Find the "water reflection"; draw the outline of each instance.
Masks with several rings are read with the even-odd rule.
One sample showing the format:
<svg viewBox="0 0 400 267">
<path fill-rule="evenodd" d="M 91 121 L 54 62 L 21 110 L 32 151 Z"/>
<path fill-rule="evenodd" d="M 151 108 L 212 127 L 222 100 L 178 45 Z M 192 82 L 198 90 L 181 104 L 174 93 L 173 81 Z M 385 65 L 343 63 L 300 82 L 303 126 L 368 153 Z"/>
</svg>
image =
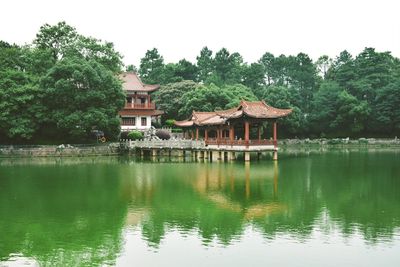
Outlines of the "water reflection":
<svg viewBox="0 0 400 267">
<path fill-rule="evenodd" d="M 327 237 L 338 230 L 345 238 L 360 233 L 367 242 L 378 245 L 392 240 L 400 231 L 400 178 L 399 153 L 333 152 L 307 155 L 281 155 L 279 163 L 268 161 L 252 162 L 249 166 L 242 163 L 165 163 L 137 162 L 128 158 L 108 158 L 53 161 L 40 160 L 40 165 L 34 162 L 4 161 L 0 163 L 0 261 L 18 260 L 24 257 L 42 265 L 88 265 L 115 264 L 117 258 L 124 253 L 124 240 L 127 230 L 140 231 L 145 243 L 157 250 L 168 233 L 178 232 L 184 236 L 196 236 L 201 239 L 203 246 L 209 246 L 216 241 L 224 246 L 240 241 L 250 231 L 260 233 L 269 240 L 289 235 L 292 239 L 302 241 L 309 239 L 317 230 Z"/>
</svg>

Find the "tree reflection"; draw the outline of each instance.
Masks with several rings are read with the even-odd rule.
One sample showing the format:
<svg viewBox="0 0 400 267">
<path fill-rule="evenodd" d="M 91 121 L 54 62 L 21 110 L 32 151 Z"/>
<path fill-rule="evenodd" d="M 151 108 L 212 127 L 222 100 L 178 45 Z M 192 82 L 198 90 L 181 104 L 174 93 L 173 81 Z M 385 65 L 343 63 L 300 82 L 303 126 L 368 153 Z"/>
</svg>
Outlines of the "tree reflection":
<svg viewBox="0 0 400 267">
<path fill-rule="evenodd" d="M 282 154 L 279 163 L 268 161 L 253 162 L 247 166 L 243 162 L 227 163 L 165 163 L 137 162 L 127 159 L 71 163 L 63 162 L 34 164 L 11 162 L 0 166 L 0 262 L 16 254 L 35 259 L 42 265 L 93 265 L 114 264 L 122 249 L 124 229 L 129 228 L 139 229 L 148 244 L 157 248 L 167 233 L 177 231 L 184 235 L 198 234 L 206 247 L 216 240 L 221 244 L 227 245 L 241 238 L 247 229 L 260 232 L 267 238 L 274 238 L 283 234 L 302 240 L 309 238 L 315 229 L 322 229 L 329 235 L 329 225 L 334 225 L 343 235 L 352 235 L 356 232 L 361 232 L 366 240 L 371 243 L 390 240 L 400 225 L 400 178 L 400 166 L 393 163 L 399 161 L 399 155 L 395 153 L 334 152 L 330 153 L 290 156 Z"/>
<path fill-rule="evenodd" d="M 106 165 L 98 164 L 58 165 L 38 165 L 12 166 L 0 169 L 0 261 L 7 260 L 10 255 L 19 254 L 35 259 L 41 265 L 71 266 L 96 265 L 107 263 L 112 264 L 121 248 L 121 232 L 127 209 L 126 205 L 120 196 L 119 179 L 114 179 L 115 171 Z"/>
<path fill-rule="evenodd" d="M 221 243 L 228 244 L 242 236 L 247 225 L 252 225 L 270 239 L 281 233 L 288 233 L 299 239 L 306 239 L 316 227 L 325 228 L 320 216 L 328 216 L 328 223 L 333 223 L 339 227 L 342 233 L 351 235 L 355 230 L 362 231 L 365 239 L 373 242 L 378 241 L 377 237 L 389 237 L 400 224 L 399 197 L 399 180 L 395 173 L 399 173 L 399 167 L 386 159 L 391 155 L 368 154 L 356 153 L 350 157 L 329 153 L 319 155 L 313 155 L 306 157 L 290 157 L 277 164 L 270 161 L 243 167 L 243 163 L 231 164 L 164 164 L 152 169 L 152 174 L 147 178 L 152 180 L 151 186 L 141 189 L 135 188 L 131 191 L 132 201 L 128 214 L 144 207 L 135 199 L 142 194 L 149 196 L 151 191 L 151 198 L 147 200 L 147 215 L 140 223 L 144 237 L 150 244 L 157 246 L 169 229 L 178 229 L 183 232 L 195 230 L 200 233 L 205 244 L 217 237 Z M 135 181 L 137 176 L 133 175 L 127 181 Z M 141 171 L 145 173 L 149 166 L 144 165 Z"/>
</svg>

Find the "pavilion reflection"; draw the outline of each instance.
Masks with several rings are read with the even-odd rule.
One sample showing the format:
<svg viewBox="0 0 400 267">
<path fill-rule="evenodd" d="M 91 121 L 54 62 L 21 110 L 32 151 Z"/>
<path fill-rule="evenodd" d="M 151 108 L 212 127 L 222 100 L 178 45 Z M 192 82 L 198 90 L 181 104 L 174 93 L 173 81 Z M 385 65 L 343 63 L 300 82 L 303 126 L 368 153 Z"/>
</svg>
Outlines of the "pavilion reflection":
<svg viewBox="0 0 400 267">
<path fill-rule="evenodd" d="M 219 164 L 179 163 L 158 164 L 155 168 L 153 164 L 136 164 L 134 169 L 124 170 L 121 189 L 128 204 L 126 225 L 142 227 L 142 233 L 149 242 L 158 244 L 164 235 L 172 228 L 185 232 L 195 230 L 207 241 L 215 237 L 227 244 L 244 233 L 245 228 L 250 225 L 271 239 L 279 233 L 289 233 L 303 240 L 311 235 L 316 228 L 326 224 L 320 219 L 329 220 L 345 233 L 349 234 L 359 230 L 365 234 L 365 238 L 384 236 L 392 234 L 399 220 L 397 187 L 390 186 L 398 180 L 385 179 L 377 181 L 375 171 L 359 169 L 349 165 L 341 157 L 336 167 L 330 164 L 334 159 L 327 157 L 319 157 L 313 162 L 310 158 L 291 160 L 284 162 L 261 162 L 248 165 L 232 163 Z M 374 216 L 383 207 L 388 215 L 377 220 Z M 358 201 L 364 194 L 375 201 Z M 387 173 L 380 172 L 381 177 L 390 177 L 391 173 L 389 167 Z M 378 207 L 372 203 L 385 203 Z"/>
<path fill-rule="evenodd" d="M 263 169 L 262 173 L 258 172 L 252 173 L 250 163 L 245 163 L 244 170 L 237 168 L 233 165 L 224 170 L 220 165 L 216 169 L 207 164 L 203 171 L 198 173 L 197 177 L 193 182 L 193 186 L 198 193 L 204 198 L 215 204 L 217 207 L 229 210 L 234 212 L 241 213 L 245 220 L 249 220 L 255 218 L 267 216 L 272 213 L 283 212 L 287 210 L 287 205 L 278 201 L 278 163 L 273 161 L 273 165 Z M 261 199 L 260 192 L 263 192 Z"/>
</svg>

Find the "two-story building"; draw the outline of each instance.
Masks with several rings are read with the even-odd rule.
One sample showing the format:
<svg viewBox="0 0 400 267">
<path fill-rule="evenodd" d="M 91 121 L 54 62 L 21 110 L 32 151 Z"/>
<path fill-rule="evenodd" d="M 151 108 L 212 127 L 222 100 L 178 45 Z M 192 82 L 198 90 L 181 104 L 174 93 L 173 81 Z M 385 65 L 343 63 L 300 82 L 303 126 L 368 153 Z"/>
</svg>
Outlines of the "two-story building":
<svg viewBox="0 0 400 267">
<path fill-rule="evenodd" d="M 118 113 L 121 118 L 121 131 L 141 130 L 142 131 L 149 129 L 151 126 L 152 118 L 157 117 L 163 114 L 163 111 L 157 110 L 155 104 L 151 100 L 150 93 L 159 89 L 159 85 L 151 85 L 143 84 L 137 74 L 132 72 L 125 72 L 119 75 L 119 77 L 123 82 L 123 89 L 126 94 L 126 102 L 124 108 Z"/>
</svg>

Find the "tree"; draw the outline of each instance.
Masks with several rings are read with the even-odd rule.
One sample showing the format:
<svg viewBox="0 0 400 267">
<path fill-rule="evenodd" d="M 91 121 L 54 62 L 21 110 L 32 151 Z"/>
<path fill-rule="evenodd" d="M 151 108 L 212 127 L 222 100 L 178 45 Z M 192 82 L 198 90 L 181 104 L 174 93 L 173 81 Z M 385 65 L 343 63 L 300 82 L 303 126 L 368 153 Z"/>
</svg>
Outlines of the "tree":
<svg viewBox="0 0 400 267">
<path fill-rule="evenodd" d="M 78 38 L 78 34 L 75 28 L 69 25 L 64 21 L 62 21 L 55 25 L 44 24 L 40 29 L 36 36 L 34 43 L 39 49 L 49 49 L 53 56 L 54 61 L 60 60 L 65 54 L 69 48 L 73 47 L 76 42 Z"/>
<path fill-rule="evenodd" d="M 252 89 L 255 95 L 260 96 L 261 87 L 264 85 L 264 73 L 265 71 L 263 65 L 262 65 L 258 63 L 253 63 L 249 66 L 246 65 L 244 68 L 243 75 L 243 84 Z"/>
<path fill-rule="evenodd" d="M 200 51 L 200 55 L 195 59 L 197 59 L 198 75 L 198 80 L 204 83 L 209 79 L 214 70 L 214 61 L 212 56 L 213 52 L 206 47 L 205 47 Z"/>
<path fill-rule="evenodd" d="M 87 60 L 79 58 L 65 58 L 56 63 L 48 72 L 41 82 L 41 87 L 44 88 L 45 97 L 43 101 L 48 111 L 49 121 L 49 125 L 56 128 L 57 132 L 63 133 L 62 139 L 67 140 L 72 140 L 89 138 L 91 130 L 96 129 L 102 130 L 108 138 L 116 138 L 119 132 L 119 120 L 117 116 L 118 111 L 123 107 L 125 99 L 119 80 L 101 64 L 94 60 Z"/>
<path fill-rule="evenodd" d="M 393 136 L 398 136 L 400 133 L 400 80 L 398 77 L 396 80 L 390 83 L 377 92 L 376 100 L 374 100 L 373 111 L 374 117 L 373 121 L 375 122 L 371 131 L 386 134 Z"/>
<path fill-rule="evenodd" d="M 310 114 L 310 122 L 313 128 L 313 131 L 319 134 L 325 134 L 337 129 L 331 124 L 335 120 L 337 108 L 337 100 L 339 95 L 342 90 L 337 82 L 323 82 L 318 92 L 315 94 L 312 105 L 312 110 Z"/>
<path fill-rule="evenodd" d="M 243 59 L 239 53 L 230 54 L 226 48 L 222 48 L 221 50 L 217 52 L 215 56 L 214 63 L 215 68 L 214 73 L 210 80 L 216 84 L 220 85 L 227 84 L 234 84 L 242 82 L 243 63 Z"/>
<path fill-rule="evenodd" d="M 357 135 L 364 130 L 365 122 L 367 119 L 370 112 L 370 109 L 366 101 L 359 100 L 348 92 L 340 87 L 336 82 L 324 82 L 316 95 L 315 95 L 313 103 L 313 110 L 310 115 L 310 121 L 314 129 L 318 133 L 330 133 L 331 136 Z"/>
<path fill-rule="evenodd" d="M 40 100 L 42 93 L 38 86 L 39 75 L 43 73 L 43 69 L 52 64 L 51 60 L 48 53 L 42 53 L 36 49 L 32 49 L 28 47 L 20 47 L 16 45 L 10 45 L 2 41 L 0 44 L 0 126 L 1 124 L 0 135 L 8 139 L 21 140 L 31 139 L 45 116 L 44 108 Z"/>
<path fill-rule="evenodd" d="M 156 48 L 151 49 L 153 50 L 147 50 L 145 57 L 141 59 L 141 61 L 139 71 L 140 76 L 145 83 L 150 84 L 159 84 L 163 74 L 164 68 L 164 60 L 162 56 L 161 56 Z"/>
<path fill-rule="evenodd" d="M 274 62 L 275 58 L 274 55 L 268 52 L 266 52 L 261 58 L 259 61 L 259 62 L 264 68 L 264 77 L 266 80 L 267 85 L 271 85 L 272 81 L 273 83 L 274 71 Z"/>
<path fill-rule="evenodd" d="M 307 122 L 303 112 L 301 109 L 293 104 L 293 97 L 291 91 L 288 87 L 284 86 L 276 86 L 273 85 L 264 87 L 261 91 L 262 92 L 261 99 L 271 106 L 284 109 L 292 108 L 293 110 L 290 116 L 284 118 L 279 122 L 281 126 L 282 131 L 291 135 L 298 136 L 303 134 L 307 129 Z"/>
<path fill-rule="evenodd" d="M 188 92 L 194 91 L 199 86 L 195 82 L 191 81 L 180 81 L 182 82 L 171 83 L 161 86 L 159 90 L 155 93 L 154 98 L 156 103 L 159 108 L 165 112 L 165 118 L 182 119 L 186 119 L 185 115 L 179 113 L 179 110 L 183 107 L 184 103 L 182 100 L 183 95 Z"/>
<path fill-rule="evenodd" d="M 355 68 L 354 64 L 354 60 L 352 56 L 348 51 L 344 50 L 340 54 L 335 60 L 330 68 L 327 73 L 327 78 L 330 80 L 336 81 L 339 85 L 347 90 L 352 91 L 353 86 L 352 83 L 356 78 Z"/>
<path fill-rule="evenodd" d="M 251 90 L 243 85 L 238 84 L 236 85 L 230 85 L 219 87 L 213 84 L 208 85 L 204 85 L 200 86 L 195 90 L 189 91 L 182 96 L 182 100 L 183 105 L 179 112 L 183 117 L 187 118 L 191 114 L 193 110 L 200 111 L 210 111 L 227 109 L 232 108 L 239 105 L 240 101 L 243 100 L 255 101 L 257 99 L 251 91 Z"/>
<path fill-rule="evenodd" d="M 131 64 L 127 66 L 126 67 L 126 71 L 128 72 L 132 72 L 137 73 L 137 69 L 135 65 Z"/>
<path fill-rule="evenodd" d="M 319 73 L 322 77 L 324 79 L 326 79 L 328 71 L 331 67 L 333 63 L 333 60 L 326 55 L 324 55 L 319 57 L 315 64 L 317 69 Z"/>
<path fill-rule="evenodd" d="M 114 49 L 113 43 L 109 42 L 103 42 L 100 40 L 90 37 L 88 37 L 78 34 L 75 28 L 67 24 L 63 21 L 58 23 L 57 25 L 52 25 L 46 24 L 40 27 L 39 33 L 36 36 L 34 43 L 35 47 L 41 50 L 49 50 L 53 56 L 54 63 L 55 62 L 69 56 L 78 57 L 95 60 L 111 71 L 116 72 L 114 73 L 121 71 L 122 63 L 122 56 L 116 51 Z"/>
<path fill-rule="evenodd" d="M 43 114 L 43 108 L 39 102 L 39 97 L 40 91 L 37 85 L 35 77 L 22 71 L 18 70 L 7 69 L 7 70 L 0 71 L 0 123 L 1 127 L 0 132 L 0 136 L 4 135 L 9 138 L 20 139 L 31 139 L 35 132 L 39 126 L 40 118 Z"/>
<path fill-rule="evenodd" d="M 198 70 L 197 66 L 193 64 L 185 59 L 182 59 L 177 63 L 176 76 L 178 76 L 182 78 L 182 80 L 189 80 L 196 81 L 198 80 L 197 75 L 198 77 Z"/>
</svg>

